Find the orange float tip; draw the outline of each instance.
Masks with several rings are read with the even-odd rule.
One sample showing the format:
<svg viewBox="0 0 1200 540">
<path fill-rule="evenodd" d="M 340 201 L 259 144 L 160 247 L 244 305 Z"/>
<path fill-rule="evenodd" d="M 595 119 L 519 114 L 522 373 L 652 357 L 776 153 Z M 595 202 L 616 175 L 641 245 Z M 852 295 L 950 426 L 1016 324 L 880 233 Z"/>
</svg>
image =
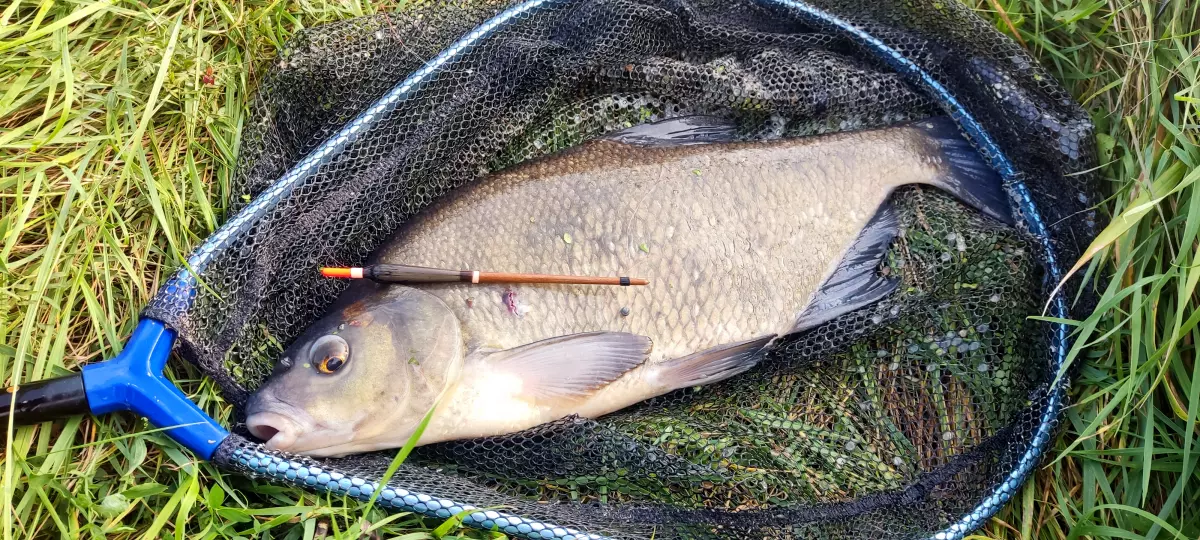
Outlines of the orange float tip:
<svg viewBox="0 0 1200 540">
<path fill-rule="evenodd" d="M 363 268 L 322 267 L 320 270 L 322 276 L 329 278 L 355 279 L 363 277 Z"/>
</svg>

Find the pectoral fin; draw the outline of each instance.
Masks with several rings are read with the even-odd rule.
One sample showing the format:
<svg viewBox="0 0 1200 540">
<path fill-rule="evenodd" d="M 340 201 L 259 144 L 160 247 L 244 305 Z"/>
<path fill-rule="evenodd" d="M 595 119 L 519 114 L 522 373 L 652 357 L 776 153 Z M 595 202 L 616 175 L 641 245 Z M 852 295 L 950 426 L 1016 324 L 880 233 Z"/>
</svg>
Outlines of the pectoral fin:
<svg viewBox="0 0 1200 540">
<path fill-rule="evenodd" d="M 609 332 L 593 332 L 556 337 L 506 350 L 476 352 L 481 363 L 485 364 L 497 373 L 516 377 L 521 381 L 521 393 L 535 399 L 568 398 L 586 397 L 599 388 L 609 384 L 645 361 L 652 347 L 649 337 L 629 333 Z M 471 376 L 469 367 L 465 376 Z"/>
</svg>

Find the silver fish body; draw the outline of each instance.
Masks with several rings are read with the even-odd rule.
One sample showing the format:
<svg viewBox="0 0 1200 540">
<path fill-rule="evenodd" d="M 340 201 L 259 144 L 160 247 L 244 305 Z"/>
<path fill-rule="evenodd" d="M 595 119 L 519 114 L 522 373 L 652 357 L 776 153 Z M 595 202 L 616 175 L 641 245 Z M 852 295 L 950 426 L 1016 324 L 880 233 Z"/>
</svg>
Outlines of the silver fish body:
<svg viewBox="0 0 1200 540">
<path fill-rule="evenodd" d="M 774 337 L 814 326 L 885 297 L 896 285 L 874 271 L 897 227 L 884 202 L 897 187 L 914 184 L 934 185 L 1003 220 L 1008 212 L 1000 181 L 945 119 L 890 128 L 770 142 L 675 144 L 619 137 L 597 141 L 507 170 L 448 196 L 407 223 L 372 262 L 519 272 L 644 277 L 648 287 L 436 284 L 419 287 L 361 285 L 346 294 L 361 299 L 318 322 L 285 353 L 289 360 L 250 402 L 248 426 L 276 448 L 315 455 L 335 455 L 404 445 L 429 407 L 439 404 L 419 444 L 511 433 L 570 415 L 598 417 L 675 389 L 717 382 L 751 368 Z M 330 374 L 320 369 L 331 352 L 346 356 Z M 697 127 L 683 122 L 675 133 Z"/>
</svg>

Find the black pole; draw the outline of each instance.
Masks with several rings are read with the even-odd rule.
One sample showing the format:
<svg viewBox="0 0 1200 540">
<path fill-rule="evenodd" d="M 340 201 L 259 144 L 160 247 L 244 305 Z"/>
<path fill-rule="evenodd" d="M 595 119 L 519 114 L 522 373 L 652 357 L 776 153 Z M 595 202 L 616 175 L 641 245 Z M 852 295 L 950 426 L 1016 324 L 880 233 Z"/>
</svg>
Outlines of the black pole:
<svg viewBox="0 0 1200 540">
<path fill-rule="evenodd" d="M 405 265 L 378 264 L 367 267 L 364 271 L 367 277 L 379 281 L 401 283 L 430 283 L 471 281 L 472 271 L 452 270 L 429 268 Z"/>
<path fill-rule="evenodd" d="M 80 414 L 86 414 L 90 411 L 84 387 L 82 373 L 67 376 L 22 384 L 16 387 L 9 387 L 0 392 L 0 427 L 7 425 L 11 416 L 15 425 L 28 425 Z M 13 404 L 13 393 L 17 395 Z"/>
</svg>

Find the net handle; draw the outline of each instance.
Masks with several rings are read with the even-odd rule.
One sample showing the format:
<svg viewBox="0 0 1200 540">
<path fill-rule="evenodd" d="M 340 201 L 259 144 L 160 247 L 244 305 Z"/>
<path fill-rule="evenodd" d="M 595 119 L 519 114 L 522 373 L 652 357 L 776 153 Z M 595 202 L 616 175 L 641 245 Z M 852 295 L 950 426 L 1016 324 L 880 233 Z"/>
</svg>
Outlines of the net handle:
<svg viewBox="0 0 1200 540">
<path fill-rule="evenodd" d="M 167 435 L 205 460 L 210 459 L 222 441 L 230 434 L 194 403 L 177 387 L 165 378 L 163 372 L 177 334 L 155 319 L 142 318 L 123 349 L 115 358 L 85 366 L 81 372 L 63 377 L 15 385 L 0 393 L 0 422 L 16 426 L 33 424 L 88 413 L 97 416 L 120 411 L 130 411 L 145 417 L 156 427 L 165 430 Z"/>
<path fill-rule="evenodd" d="M 82 374 L 77 373 L 67 376 L 21 384 L 16 384 L 0 392 L 0 405 L 7 404 L 0 412 L 0 425 L 6 425 L 10 423 L 15 426 L 30 425 L 88 412 L 89 410 L 83 383 Z"/>
</svg>

